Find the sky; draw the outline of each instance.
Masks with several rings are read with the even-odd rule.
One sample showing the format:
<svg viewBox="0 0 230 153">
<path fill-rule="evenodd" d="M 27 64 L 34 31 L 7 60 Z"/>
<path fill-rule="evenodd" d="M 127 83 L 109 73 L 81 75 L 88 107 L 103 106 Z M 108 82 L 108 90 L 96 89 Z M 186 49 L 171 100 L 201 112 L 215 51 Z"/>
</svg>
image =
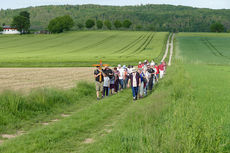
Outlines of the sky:
<svg viewBox="0 0 230 153">
<path fill-rule="evenodd" d="M 58 5 L 69 4 L 73 5 L 82 4 L 92 4 L 111 5 L 121 5 L 119 6 L 127 5 L 131 5 L 150 4 L 165 4 L 180 5 L 197 7 L 202 8 L 222 9 L 230 9 L 230 0 L 5 0 L 7 1 L 2 1 L 2 3 L 0 3 L 0 8 L 6 9 L 9 8 L 14 9 L 19 8 L 23 8 L 31 6 L 51 5 Z"/>
</svg>

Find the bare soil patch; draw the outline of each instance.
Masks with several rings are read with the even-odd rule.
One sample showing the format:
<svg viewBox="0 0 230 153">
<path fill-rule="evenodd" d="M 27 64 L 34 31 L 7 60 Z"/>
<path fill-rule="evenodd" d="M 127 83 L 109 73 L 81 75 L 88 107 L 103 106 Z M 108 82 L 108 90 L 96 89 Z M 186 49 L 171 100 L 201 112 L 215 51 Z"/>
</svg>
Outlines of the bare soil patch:
<svg viewBox="0 0 230 153">
<path fill-rule="evenodd" d="M 0 68 L 0 91 L 6 90 L 27 91 L 38 88 L 59 88 L 66 89 L 74 87 L 78 81 L 92 81 L 94 80 L 93 73 L 94 68 L 92 67 L 78 67 L 76 68 Z"/>
<path fill-rule="evenodd" d="M 71 115 L 65 114 L 61 114 L 62 117 L 69 117 Z"/>
<path fill-rule="evenodd" d="M 86 138 L 88 139 L 85 139 L 83 143 L 88 144 L 93 143 L 95 141 L 91 138 Z"/>
</svg>

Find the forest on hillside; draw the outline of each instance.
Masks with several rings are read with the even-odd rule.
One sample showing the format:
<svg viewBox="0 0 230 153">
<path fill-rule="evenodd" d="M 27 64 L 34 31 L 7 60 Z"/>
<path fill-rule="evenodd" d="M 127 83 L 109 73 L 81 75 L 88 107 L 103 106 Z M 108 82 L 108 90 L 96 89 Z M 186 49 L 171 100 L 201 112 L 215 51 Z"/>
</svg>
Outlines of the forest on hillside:
<svg viewBox="0 0 230 153">
<path fill-rule="evenodd" d="M 31 25 L 31 30 L 42 30 L 47 29 L 50 20 L 56 17 L 66 15 L 70 15 L 73 19 L 75 24 L 73 30 L 79 30 L 78 24 L 82 24 L 84 25 L 87 19 L 100 20 L 104 21 L 109 19 L 112 23 L 118 20 L 123 21 L 129 19 L 132 23 L 131 29 L 134 30 L 168 31 L 183 32 L 210 32 L 210 26 L 214 23 L 219 22 L 223 24 L 225 28 L 225 31 L 230 31 L 230 10 L 225 9 L 221 10 L 205 9 L 189 7 L 182 6 L 164 5 L 148 5 L 128 6 L 112 6 L 90 5 L 62 5 L 56 6 L 52 5 L 46 6 L 31 7 L 20 9 L 14 9 L 0 10 L 0 25 L 4 24 L 9 25 L 11 24 L 13 17 L 18 15 L 22 11 L 27 11 L 30 13 Z M 113 26 L 112 29 L 116 29 Z"/>
</svg>

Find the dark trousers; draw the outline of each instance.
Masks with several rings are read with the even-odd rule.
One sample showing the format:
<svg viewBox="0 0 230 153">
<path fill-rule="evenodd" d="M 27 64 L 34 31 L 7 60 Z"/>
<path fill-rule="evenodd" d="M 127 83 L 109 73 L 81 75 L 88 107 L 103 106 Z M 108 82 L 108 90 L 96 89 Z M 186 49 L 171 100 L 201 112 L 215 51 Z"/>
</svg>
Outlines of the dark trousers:
<svg viewBox="0 0 230 153">
<path fill-rule="evenodd" d="M 153 86 L 153 78 L 152 76 L 149 80 L 148 87 L 149 90 L 152 90 Z"/>
<path fill-rule="evenodd" d="M 103 96 L 109 96 L 109 88 L 104 86 L 103 89 Z"/>
<path fill-rule="evenodd" d="M 115 84 L 114 89 L 115 92 L 118 92 L 119 88 L 119 80 L 117 80 L 119 79 L 115 80 Z"/>
<path fill-rule="evenodd" d="M 137 99 L 138 93 L 138 87 L 132 87 L 132 90 L 133 98 Z"/>
</svg>

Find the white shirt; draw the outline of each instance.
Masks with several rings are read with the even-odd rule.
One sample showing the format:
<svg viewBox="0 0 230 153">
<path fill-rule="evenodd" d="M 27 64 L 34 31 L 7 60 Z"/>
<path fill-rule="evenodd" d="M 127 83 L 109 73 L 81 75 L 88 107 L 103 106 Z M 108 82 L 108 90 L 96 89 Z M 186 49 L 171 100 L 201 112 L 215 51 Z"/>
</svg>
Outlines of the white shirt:
<svg viewBox="0 0 230 153">
<path fill-rule="evenodd" d="M 137 84 L 136 73 L 131 74 L 133 75 L 133 87 L 137 87 Z"/>
<path fill-rule="evenodd" d="M 123 79 L 124 74 L 124 70 L 125 69 L 121 68 L 119 69 L 118 69 L 120 76 L 119 74 L 119 79 Z"/>
</svg>

